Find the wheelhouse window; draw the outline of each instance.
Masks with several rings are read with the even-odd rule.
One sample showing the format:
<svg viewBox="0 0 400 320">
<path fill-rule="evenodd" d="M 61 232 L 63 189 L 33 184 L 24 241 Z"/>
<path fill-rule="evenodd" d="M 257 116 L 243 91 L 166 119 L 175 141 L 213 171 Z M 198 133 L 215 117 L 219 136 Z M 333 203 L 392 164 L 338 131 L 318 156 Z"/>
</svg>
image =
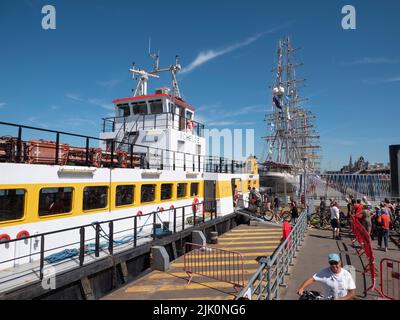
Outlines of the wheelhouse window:
<svg viewBox="0 0 400 320">
<path fill-rule="evenodd" d="M 172 192 L 173 184 L 162 184 L 161 187 L 161 200 L 167 200 L 172 198 Z"/>
<path fill-rule="evenodd" d="M 150 113 L 153 114 L 159 114 L 163 112 L 163 105 L 162 100 L 152 100 L 154 101 L 149 101 L 150 109 Z"/>
<path fill-rule="evenodd" d="M 72 210 L 72 200 L 73 188 L 69 187 L 56 187 L 54 188 L 41 188 L 39 196 L 39 216 L 45 216 L 50 215 L 67 213 Z"/>
<path fill-rule="evenodd" d="M 116 206 L 120 206 L 133 204 L 134 202 L 134 185 L 121 185 L 116 187 Z"/>
<path fill-rule="evenodd" d="M 179 198 L 186 197 L 186 195 L 187 183 L 178 183 L 177 186 L 177 197 Z"/>
<path fill-rule="evenodd" d="M 105 208 L 107 205 L 108 191 L 108 187 L 106 186 L 95 186 L 91 187 L 85 187 L 83 193 L 83 210 L 89 210 Z"/>
<path fill-rule="evenodd" d="M 0 189 L 0 221 L 4 221 L 17 220 L 22 218 L 24 214 L 25 193 L 25 189 Z"/>
<path fill-rule="evenodd" d="M 139 102 L 137 103 L 132 103 L 133 113 L 135 115 L 143 115 L 148 113 L 147 108 L 147 103 L 143 102 Z"/>
<path fill-rule="evenodd" d="M 190 119 L 193 120 L 193 113 L 192 112 L 187 110 L 186 113 L 186 119 Z"/>
<path fill-rule="evenodd" d="M 119 104 L 117 105 L 118 111 L 118 116 L 122 117 L 122 116 L 126 117 L 130 115 L 130 108 L 128 103 L 124 104 Z"/>
<path fill-rule="evenodd" d="M 151 202 L 155 200 L 155 191 L 156 185 L 154 184 L 145 184 L 141 186 L 141 202 Z"/>
<path fill-rule="evenodd" d="M 198 193 L 199 183 L 191 183 L 190 192 L 190 196 L 198 196 Z"/>
</svg>

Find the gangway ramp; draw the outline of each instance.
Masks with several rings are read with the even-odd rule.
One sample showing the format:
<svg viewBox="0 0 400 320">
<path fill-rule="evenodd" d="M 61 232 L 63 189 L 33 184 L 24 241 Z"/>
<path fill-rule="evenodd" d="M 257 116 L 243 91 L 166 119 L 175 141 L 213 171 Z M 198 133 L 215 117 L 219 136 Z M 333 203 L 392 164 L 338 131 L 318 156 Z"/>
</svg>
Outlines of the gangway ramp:
<svg viewBox="0 0 400 320">
<path fill-rule="evenodd" d="M 170 268 L 167 272 L 153 271 L 149 273 L 137 280 L 107 295 L 102 299 L 115 300 L 187 300 L 231 300 L 235 298 L 237 292 L 232 284 L 227 282 L 217 280 L 194 273 L 190 284 L 188 284 L 188 276 L 184 268 L 184 255 L 170 263 Z M 206 245 L 218 249 L 237 252 L 243 257 L 243 265 L 244 285 L 256 271 L 258 267 L 257 257 L 262 256 L 271 256 L 280 243 L 282 235 L 282 231 L 280 226 L 272 226 L 268 225 L 256 226 L 243 225 L 243 224 L 218 237 L 218 244 L 212 245 Z M 210 266 L 215 266 L 219 268 L 225 267 L 221 261 L 209 262 Z M 232 269 L 225 272 L 234 272 Z"/>
</svg>

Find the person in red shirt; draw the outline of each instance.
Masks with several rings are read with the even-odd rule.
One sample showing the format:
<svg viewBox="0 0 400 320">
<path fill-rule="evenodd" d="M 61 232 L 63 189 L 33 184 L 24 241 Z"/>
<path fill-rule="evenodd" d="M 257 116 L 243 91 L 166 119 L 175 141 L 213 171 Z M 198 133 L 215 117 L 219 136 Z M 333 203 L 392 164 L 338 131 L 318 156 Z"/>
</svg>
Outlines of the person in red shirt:
<svg viewBox="0 0 400 320">
<path fill-rule="evenodd" d="M 355 205 L 354 203 L 353 210 L 353 215 L 354 213 L 356 217 L 362 212 L 364 208 L 363 204 L 362 204 L 360 199 L 358 199 L 356 203 Z"/>
<path fill-rule="evenodd" d="M 379 250 L 382 250 L 382 239 L 383 237 L 385 248 L 384 250 L 387 251 L 388 244 L 389 230 L 391 219 L 387 208 L 384 208 L 381 215 L 377 218 L 378 230 L 378 242 Z"/>
</svg>

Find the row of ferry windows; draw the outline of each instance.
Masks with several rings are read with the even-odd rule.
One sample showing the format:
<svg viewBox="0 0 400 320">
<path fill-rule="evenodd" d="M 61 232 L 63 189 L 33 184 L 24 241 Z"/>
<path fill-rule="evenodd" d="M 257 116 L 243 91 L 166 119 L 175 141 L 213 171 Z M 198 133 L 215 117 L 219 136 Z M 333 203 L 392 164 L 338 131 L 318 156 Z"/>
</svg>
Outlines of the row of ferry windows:
<svg viewBox="0 0 400 320">
<path fill-rule="evenodd" d="M 67 213 L 71 212 L 72 208 L 73 194 L 74 189 L 71 187 L 60 187 L 56 188 L 44 188 L 40 189 L 38 211 L 39 216 L 44 216 Z M 0 221 L 4 221 L 17 220 L 23 217 L 25 209 L 25 189 L 0 189 Z M 83 188 L 83 211 L 106 208 L 108 201 L 108 186 L 94 186 Z M 115 206 L 133 205 L 135 201 L 134 196 L 135 185 L 117 185 L 116 192 Z M 141 186 L 141 203 L 151 202 L 155 200 L 156 188 L 156 184 L 145 184 Z M 173 193 L 173 183 L 161 184 L 160 192 L 161 200 L 167 200 L 172 199 Z M 188 183 L 178 183 L 176 187 L 176 198 L 182 198 L 187 197 Z M 198 196 L 199 183 L 190 183 L 190 196 Z"/>
</svg>

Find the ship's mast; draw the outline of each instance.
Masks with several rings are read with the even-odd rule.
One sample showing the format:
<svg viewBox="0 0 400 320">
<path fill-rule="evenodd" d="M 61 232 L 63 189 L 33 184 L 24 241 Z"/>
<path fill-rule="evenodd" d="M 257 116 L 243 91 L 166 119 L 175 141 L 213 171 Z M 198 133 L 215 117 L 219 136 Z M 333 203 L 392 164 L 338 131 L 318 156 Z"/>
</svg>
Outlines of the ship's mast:
<svg viewBox="0 0 400 320">
<path fill-rule="evenodd" d="M 271 161 L 292 166 L 294 169 L 303 167 L 303 158 L 307 159 L 306 164 L 307 168 L 313 170 L 318 169 L 318 156 L 317 152 L 320 147 L 318 141 L 319 137 L 315 131 L 313 121 L 316 117 L 309 111 L 298 105 L 301 101 L 307 101 L 307 99 L 301 99 L 299 93 L 298 84 L 305 80 L 296 78 L 296 68 L 303 64 L 297 63 L 293 54 L 297 49 L 293 48 L 290 38 L 286 37 L 284 40 L 280 39 L 278 43 L 278 63 L 277 68 L 272 71 L 276 73 L 272 88 L 272 113 L 267 116 L 267 123 L 272 129 L 272 134 L 266 136 L 265 139 L 269 145 L 268 152 L 267 161 Z"/>
<path fill-rule="evenodd" d="M 181 98 L 181 95 L 176 75 L 181 70 L 181 66 L 179 62 L 179 57 L 180 56 L 176 55 L 175 60 L 175 64 L 170 66 L 166 68 L 160 68 L 160 58 L 159 53 L 151 53 L 150 45 L 152 45 L 149 38 L 149 56 L 154 60 L 155 64 L 152 71 L 148 72 L 139 68 L 139 69 L 135 67 L 135 63 L 129 71 L 133 73 L 133 78 L 138 81 L 136 88 L 134 92 L 134 96 L 138 96 L 147 95 L 147 85 L 149 77 L 155 78 L 159 78 L 158 73 L 165 72 L 170 72 L 172 79 L 172 96 L 175 97 Z"/>
</svg>

